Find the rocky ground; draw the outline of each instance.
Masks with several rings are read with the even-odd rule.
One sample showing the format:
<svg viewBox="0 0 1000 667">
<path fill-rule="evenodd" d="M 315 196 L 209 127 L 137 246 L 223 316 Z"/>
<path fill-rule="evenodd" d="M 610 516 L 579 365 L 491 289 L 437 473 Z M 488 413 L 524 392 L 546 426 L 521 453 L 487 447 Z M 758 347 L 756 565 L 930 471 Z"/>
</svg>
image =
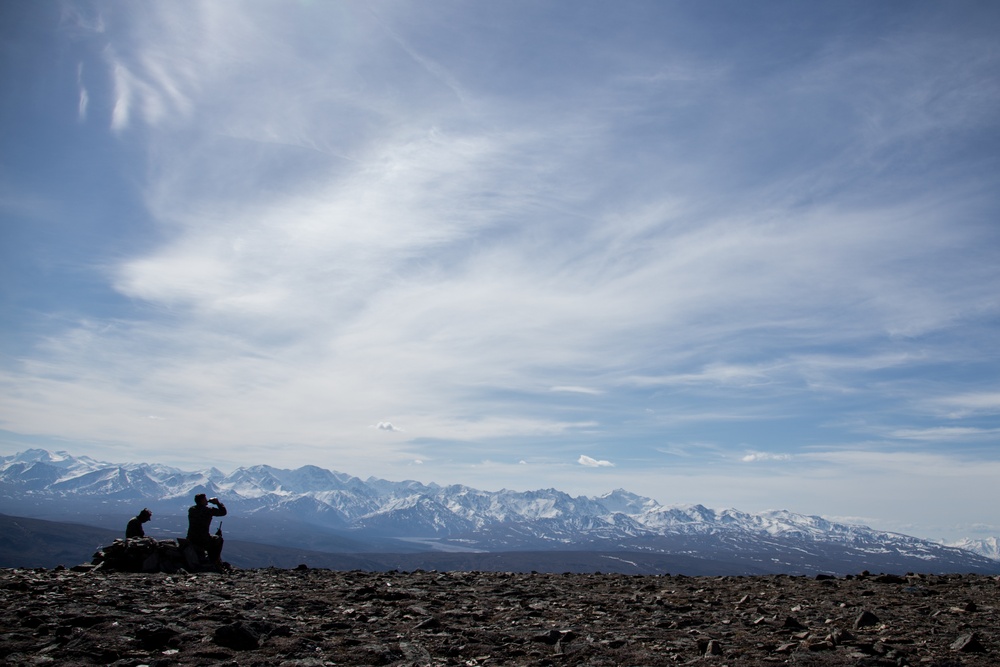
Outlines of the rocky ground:
<svg viewBox="0 0 1000 667">
<path fill-rule="evenodd" d="M 228 574 L 140 574 L 64 570 L 0 570 L 0 663 L 12 665 L 382 665 L 882 665 L 1000 665 L 1000 581 L 993 577 L 973 575 L 862 575 L 844 578 L 770 576 L 748 577 L 633 576 L 608 574 L 528 574 L 464 572 L 345 572 L 305 569 L 236 570 Z"/>
</svg>

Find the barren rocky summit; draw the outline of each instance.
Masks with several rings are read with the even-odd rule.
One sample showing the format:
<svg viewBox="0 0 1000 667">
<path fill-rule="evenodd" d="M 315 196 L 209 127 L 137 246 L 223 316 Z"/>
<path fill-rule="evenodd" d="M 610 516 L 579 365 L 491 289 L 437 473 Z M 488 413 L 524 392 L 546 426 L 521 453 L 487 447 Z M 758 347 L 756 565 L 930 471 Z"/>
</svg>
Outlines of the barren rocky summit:
<svg viewBox="0 0 1000 667">
<path fill-rule="evenodd" d="M 12 665 L 352 665 L 885 665 L 1000 665 L 1000 580 L 983 575 L 860 575 L 843 578 L 775 576 L 711 577 L 462 572 L 347 572 L 302 568 L 239 570 L 228 573 L 132 573 L 66 570 L 0 570 L 0 663 Z"/>
</svg>

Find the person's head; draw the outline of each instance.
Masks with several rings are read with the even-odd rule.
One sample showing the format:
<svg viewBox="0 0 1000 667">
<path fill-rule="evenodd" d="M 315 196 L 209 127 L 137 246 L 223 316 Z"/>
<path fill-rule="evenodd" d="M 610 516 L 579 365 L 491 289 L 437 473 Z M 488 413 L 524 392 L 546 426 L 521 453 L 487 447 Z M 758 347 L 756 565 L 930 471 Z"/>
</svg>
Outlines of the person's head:
<svg viewBox="0 0 1000 667">
<path fill-rule="evenodd" d="M 194 500 L 197 505 L 202 506 L 206 506 L 208 503 L 207 495 L 203 493 L 195 495 Z"/>
<path fill-rule="evenodd" d="M 144 523 L 149 521 L 152 516 L 152 512 L 148 508 L 144 508 L 138 515 L 139 520 Z"/>
</svg>

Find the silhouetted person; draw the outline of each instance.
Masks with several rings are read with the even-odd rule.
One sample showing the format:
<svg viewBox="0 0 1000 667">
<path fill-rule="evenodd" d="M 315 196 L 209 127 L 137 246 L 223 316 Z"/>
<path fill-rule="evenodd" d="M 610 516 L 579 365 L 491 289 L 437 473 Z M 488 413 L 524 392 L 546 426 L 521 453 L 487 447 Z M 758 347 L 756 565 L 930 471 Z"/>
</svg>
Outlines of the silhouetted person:
<svg viewBox="0 0 1000 667">
<path fill-rule="evenodd" d="M 203 492 L 194 496 L 195 504 L 188 510 L 189 526 L 187 536 L 187 540 L 198 548 L 205 550 L 210 561 L 216 565 L 221 565 L 221 554 L 224 541 L 219 530 L 213 537 L 209 532 L 212 519 L 216 516 L 225 516 L 227 511 L 223 503 L 216 498 L 208 499 Z M 210 503 L 217 507 L 209 507 Z"/>
<path fill-rule="evenodd" d="M 126 529 L 126 539 L 131 538 L 141 538 L 145 537 L 144 531 L 142 524 L 149 521 L 152 517 L 152 513 L 149 509 L 145 508 L 136 516 L 129 520 Z"/>
</svg>

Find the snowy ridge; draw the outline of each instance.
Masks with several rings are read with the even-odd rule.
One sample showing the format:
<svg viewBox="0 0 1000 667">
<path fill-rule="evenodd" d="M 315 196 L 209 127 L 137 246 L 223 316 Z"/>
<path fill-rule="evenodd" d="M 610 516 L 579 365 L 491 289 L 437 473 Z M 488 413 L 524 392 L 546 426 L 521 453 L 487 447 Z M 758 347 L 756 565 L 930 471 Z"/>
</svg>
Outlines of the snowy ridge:
<svg viewBox="0 0 1000 667">
<path fill-rule="evenodd" d="M 946 546 L 957 548 L 976 553 L 992 560 L 1000 561 L 1000 538 L 994 536 L 982 539 L 974 539 L 966 538 L 957 542 L 947 543 Z"/>
<path fill-rule="evenodd" d="M 11 503 L 70 501 L 82 508 L 90 504 L 117 502 L 130 508 L 143 505 L 176 515 L 197 492 L 224 497 L 227 506 L 245 516 L 280 517 L 334 529 L 405 538 L 426 538 L 479 544 L 487 550 L 530 546 L 611 543 L 622 545 L 659 538 L 707 540 L 733 550 L 794 546 L 798 551 L 815 552 L 821 545 L 835 545 L 866 553 L 904 553 L 911 558 L 954 560 L 970 552 L 912 537 L 780 510 L 750 513 L 734 509 L 713 510 L 702 505 L 666 505 L 621 489 L 596 497 L 573 497 L 556 489 L 484 491 L 460 485 L 442 486 L 411 481 L 395 482 L 371 478 L 366 480 L 312 466 L 289 470 L 260 465 L 238 469 L 227 475 L 215 469 L 191 472 L 156 464 L 116 464 L 35 449 L 0 458 L 0 497 Z M 994 538 L 992 559 L 999 552 Z M 970 551 L 973 545 L 955 545 Z"/>
</svg>

